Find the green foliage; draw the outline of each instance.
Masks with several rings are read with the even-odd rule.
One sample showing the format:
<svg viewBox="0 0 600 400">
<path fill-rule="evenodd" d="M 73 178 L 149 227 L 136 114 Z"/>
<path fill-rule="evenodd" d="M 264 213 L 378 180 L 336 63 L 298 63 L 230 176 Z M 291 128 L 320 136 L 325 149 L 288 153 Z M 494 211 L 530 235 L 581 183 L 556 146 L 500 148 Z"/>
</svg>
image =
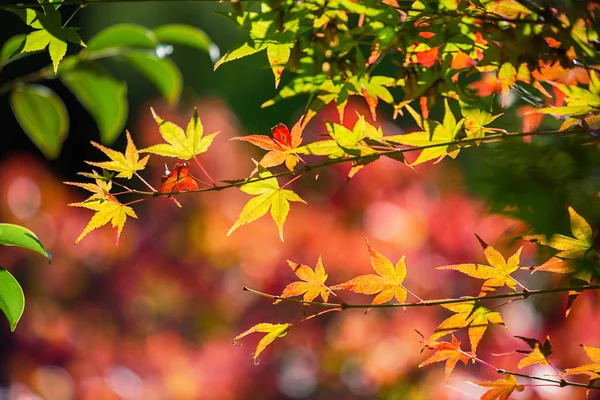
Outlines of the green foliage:
<svg viewBox="0 0 600 400">
<path fill-rule="evenodd" d="M 0 266 L 0 308 L 7 318 L 10 324 L 11 330 L 14 331 L 24 311 L 25 301 L 23 291 L 20 285 L 10 272 Z M 4 223 L 0 223 L 0 245 L 21 247 L 38 253 L 51 260 L 50 255 L 45 249 L 35 234 L 26 228 L 17 225 Z"/>
</svg>

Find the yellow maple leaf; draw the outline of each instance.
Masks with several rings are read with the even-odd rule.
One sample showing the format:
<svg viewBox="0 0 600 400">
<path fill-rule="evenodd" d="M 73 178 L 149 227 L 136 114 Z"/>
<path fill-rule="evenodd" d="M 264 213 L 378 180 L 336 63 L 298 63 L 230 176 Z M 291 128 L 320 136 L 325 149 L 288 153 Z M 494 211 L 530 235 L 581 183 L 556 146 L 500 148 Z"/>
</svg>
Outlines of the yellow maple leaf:
<svg viewBox="0 0 600 400">
<path fill-rule="evenodd" d="M 71 206 L 81 207 L 97 211 L 95 213 L 83 231 L 77 239 L 76 244 L 82 240 L 86 235 L 92 231 L 109 223 L 110 222 L 113 227 L 116 245 L 118 246 L 121 233 L 126 221 L 127 216 L 138 218 L 132 208 L 122 204 L 113 196 L 109 194 L 106 200 L 101 200 L 95 199 L 92 201 L 87 201 L 68 204 Z"/>
<path fill-rule="evenodd" d="M 127 141 L 127 146 L 124 154 L 101 145 L 92 141 L 92 145 L 100 150 L 109 157 L 112 161 L 100 162 L 94 162 L 86 161 L 87 164 L 108 170 L 118 172 L 117 177 L 130 179 L 136 171 L 143 170 L 145 167 L 149 158 L 149 155 L 140 160 L 139 153 L 132 140 L 130 133 L 126 131 Z"/>
<path fill-rule="evenodd" d="M 289 327 L 293 325 L 288 323 L 282 324 L 259 323 L 251 328 L 240 334 L 234 338 L 234 342 L 246 336 L 251 333 L 258 332 L 267 333 L 259 342 L 256 348 L 253 358 L 255 363 L 258 363 L 258 357 L 264 349 L 276 339 L 276 338 L 285 336 L 288 333 Z"/>
<path fill-rule="evenodd" d="M 328 288 L 325 285 L 328 275 L 326 274 L 323 266 L 321 257 L 320 256 L 314 270 L 306 265 L 298 264 L 288 260 L 288 263 L 294 272 L 302 281 L 293 282 L 285 287 L 280 297 L 285 298 L 304 294 L 303 301 L 310 302 L 320 295 L 325 302 L 327 302 L 330 293 Z"/>
<path fill-rule="evenodd" d="M 194 108 L 194 114 L 189 122 L 185 132 L 180 127 L 173 123 L 164 120 L 155 113 L 154 109 L 151 109 L 152 114 L 158 126 L 162 137 L 168 143 L 157 144 L 141 150 L 139 152 L 150 153 L 170 157 L 175 157 L 184 160 L 188 160 L 198 155 L 207 151 L 218 132 L 203 137 L 203 126 L 198 116 L 197 110 Z"/>
<path fill-rule="evenodd" d="M 600 348 L 589 347 L 584 345 L 581 345 L 590 359 L 592 360 L 593 364 L 588 364 L 580 366 L 573 368 L 566 369 L 564 375 L 569 375 L 582 374 L 589 375 L 591 380 L 600 379 Z"/>
<path fill-rule="evenodd" d="M 445 320 L 437 327 L 433 335 L 428 339 L 427 343 L 433 343 L 438 339 L 454 332 L 460 329 L 468 327 L 468 333 L 473 355 L 475 355 L 477 347 L 487 328 L 490 322 L 504 326 L 501 315 L 498 312 L 487 309 L 478 300 L 464 302 L 458 303 L 443 304 L 442 306 L 456 313 Z"/>
<path fill-rule="evenodd" d="M 483 241 L 480 237 L 476 235 L 483 249 L 487 260 L 490 265 L 472 264 L 461 264 L 438 267 L 435 269 L 442 270 L 456 270 L 472 277 L 485 280 L 481 289 L 479 296 L 488 294 L 505 285 L 513 290 L 516 290 L 517 281 L 510 274 L 519 269 L 520 256 L 522 247 L 506 261 L 502 255 L 496 250 Z"/>
<path fill-rule="evenodd" d="M 517 384 L 516 377 L 510 374 L 505 374 L 503 379 L 499 379 L 495 381 L 478 382 L 466 381 L 472 384 L 490 389 L 482 395 L 481 400 L 508 400 L 514 391 L 521 392 L 525 389 L 524 385 Z"/>
<path fill-rule="evenodd" d="M 407 296 L 407 291 L 402 284 L 406 276 L 406 271 L 405 256 L 402 256 L 395 266 L 384 256 L 375 250 L 367 240 L 367 247 L 369 252 L 371 265 L 378 275 L 370 274 L 358 276 L 346 282 L 331 287 L 332 290 L 344 290 L 364 294 L 377 294 L 371 304 L 375 305 L 385 303 L 391 300 L 395 297 L 399 303 L 405 303 Z"/>
<path fill-rule="evenodd" d="M 557 234 L 553 235 L 549 238 L 545 235 L 528 235 L 523 237 L 523 239 L 559 250 L 557 254 L 549 260 L 540 266 L 531 268 L 532 272 L 541 271 L 560 273 L 572 273 L 577 271 L 576 264 L 570 260 L 583 258 L 593 246 L 593 230 L 584 218 L 580 215 L 571 207 L 569 207 L 570 225 L 572 233 L 574 237 L 570 237 Z"/>
</svg>

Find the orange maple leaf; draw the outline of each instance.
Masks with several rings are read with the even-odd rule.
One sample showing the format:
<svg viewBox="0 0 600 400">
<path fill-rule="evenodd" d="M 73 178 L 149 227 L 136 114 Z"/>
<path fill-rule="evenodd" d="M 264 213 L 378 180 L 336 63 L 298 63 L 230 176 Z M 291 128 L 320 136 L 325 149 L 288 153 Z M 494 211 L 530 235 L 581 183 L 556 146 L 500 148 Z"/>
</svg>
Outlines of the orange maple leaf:
<svg viewBox="0 0 600 400">
<path fill-rule="evenodd" d="M 231 140 L 240 140 L 248 142 L 268 151 L 258 163 L 265 168 L 276 166 L 284 163 L 290 171 L 294 169 L 299 160 L 299 158 L 294 150 L 303 142 L 302 133 L 304 128 L 303 121 L 304 117 L 301 117 L 292 128 L 291 132 L 285 124 L 280 123 L 271 129 L 272 136 L 262 135 L 251 135 L 240 137 L 235 137 Z"/>
<path fill-rule="evenodd" d="M 427 68 L 431 68 L 437 61 L 439 56 L 439 52 L 440 46 L 438 46 L 416 53 L 416 61 L 422 65 Z"/>
<path fill-rule="evenodd" d="M 503 379 L 499 379 L 495 381 L 477 382 L 469 381 L 468 382 L 481 387 L 489 388 L 490 390 L 484 393 L 480 399 L 483 400 L 508 400 L 514 391 L 521 392 L 524 390 L 524 386 L 517 384 L 516 377 L 510 374 L 505 374 Z"/>
<path fill-rule="evenodd" d="M 377 294 L 371 304 L 375 305 L 385 303 L 391 300 L 395 297 L 400 304 L 406 302 L 407 292 L 402 283 L 406 276 L 406 272 L 405 255 L 400 259 L 395 266 L 384 256 L 376 251 L 367 240 L 367 247 L 369 252 L 371 265 L 378 275 L 370 274 L 358 276 L 346 282 L 331 287 L 332 290 L 345 290 L 363 294 Z"/>
<path fill-rule="evenodd" d="M 159 192 L 163 193 L 174 192 L 189 191 L 198 190 L 198 183 L 189 175 L 189 163 L 181 163 L 183 164 L 176 163 L 172 171 L 168 173 L 161 178 L 162 182 Z"/>
<path fill-rule="evenodd" d="M 485 295 L 494 291 L 506 285 L 514 291 L 516 290 L 517 281 L 510 275 L 520 268 L 519 264 L 522 247 L 506 261 L 502 255 L 496 250 L 483 241 L 480 237 L 476 235 L 483 249 L 487 260 L 490 265 L 472 264 L 461 264 L 438 267 L 435 269 L 442 270 L 456 270 L 472 277 L 485 280 L 481 289 L 479 296 Z"/>
<path fill-rule="evenodd" d="M 460 347 L 461 343 L 453 334 L 451 342 L 436 342 L 425 345 L 426 347 L 437 352 L 418 365 L 419 368 L 437 362 L 446 361 L 445 368 L 445 381 L 448 382 L 450 376 L 458 361 L 462 361 L 466 365 L 471 356 L 462 351 Z"/>
<path fill-rule="evenodd" d="M 328 275 L 326 274 L 323 266 L 321 257 L 320 256 L 314 270 L 306 265 L 298 264 L 288 260 L 288 263 L 294 272 L 302 281 L 292 282 L 285 287 L 280 297 L 286 298 L 304 294 L 303 301 L 310 302 L 320 295 L 325 302 L 327 302 L 330 293 L 329 288 L 325 285 Z M 282 300 L 279 300 L 274 303 L 280 302 Z"/>
</svg>

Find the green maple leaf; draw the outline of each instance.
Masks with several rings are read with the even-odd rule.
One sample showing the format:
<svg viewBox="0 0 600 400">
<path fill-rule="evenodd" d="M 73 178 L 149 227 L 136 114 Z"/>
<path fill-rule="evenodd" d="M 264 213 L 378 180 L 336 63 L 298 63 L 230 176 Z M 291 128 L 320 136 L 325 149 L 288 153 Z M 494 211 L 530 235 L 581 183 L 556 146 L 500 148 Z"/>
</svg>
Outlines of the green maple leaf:
<svg viewBox="0 0 600 400">
<path fill-rule="evenodd" d="M 435 146 L 423 149 L 416 160 L 411 165 L 417 165 L 430 160 L 437 159 L 436 163 L 440 161 L 448 155 L 453 158 L 457 156 L 460 150 L 456 145 L 445 144 L 455 141 L 457 135 L 460 131 L 464 121 L 464 118 L 457 122 L 446 99 L 445 104 L 445 113 L 442 124 L 437 121 L 428 119 L 422 120 L 421 116 L 413 109 L 409 106 L 406 107 L 422 130 L 406 134 L 384 137 L 385 141 L 417 147 L 428 146 Z"/>
<path fill-rule="evenodd" d="M 532 268 L 532 272 L 541 271 L 560 273 L 571 273 L 577 270 L 575 263 L 570 260 L 585 258 L 586 254 L 592 249 L 594 242 L 592 229 L 585 219 L 581 216 L 571 207 L 569 207 L 570 224 L 572 233 L 574 237 L 570 237 L 558 234 L 555 234 L 550 237 L 543 235 L 528 235 L 523 237 L 523 239 L 553 248 L 560 251 L 556 255 L 542 265 L 537 267 Z"/>
<path fill-rule="evenodd" d="M 292 201 L 306 203 L 297 194 L 290 190 L 280 188 L 276 178 L 268 171 L 259 165 L 258 166 L 259 176 L 266 179 L 245 184 L 239 187 L 243 192 L 257 196 L 251 199 L 243 208 L 238 218 L 228 232 L 228 236 L 239 227 L 245 224 L 252 222 L 265 215 L 270 209 L 272 218 L 278 226 L 280 238 L 283 242 L 283 226 L 289 212 L 289 202 Z"/>
<path fill-rule="evenodd" d="M 60 13 L 52 6 L 43 7 L 44 13 L 35 10 L 36 17 L 29 25 L 36 30 L 26 36 L 24 46 L 21 53 L 45 50 L 47 46 L 53 65 L 53 69 L 56 74 L 59 64 L 65 55 L 67 50 L 67 42 L 77 43 L 84 47 L 85 45 L 77 32 L 76 28 L 62 26 Z"/>
<path fill-rule="evenodd" d="M 184 160 L 189 160 L 199 154 L 206 152 L 219 132 L 216 132 L 203 137 L 203 126 L 198 116 L 196 108 L 185 132 L 176 124 L 164 120 L 155 113 L 155 111 L 151 108 L 153 116 L 159 127 L 160 133 L 168 144 L 159 144 L 140 150 L 140 152 L 150 153 L 170 157 L 175 157 Z"/>
</svg>

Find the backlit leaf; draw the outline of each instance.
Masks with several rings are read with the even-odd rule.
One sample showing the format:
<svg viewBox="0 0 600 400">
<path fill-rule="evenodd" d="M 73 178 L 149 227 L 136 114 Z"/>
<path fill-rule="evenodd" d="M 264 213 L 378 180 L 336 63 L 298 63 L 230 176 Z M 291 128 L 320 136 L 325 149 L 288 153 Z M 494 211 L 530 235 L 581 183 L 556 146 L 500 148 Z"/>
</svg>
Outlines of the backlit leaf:
<svg viewBox="0 0 600 400">
<path fill-rule="evenodd" d="M 278 227 L 280 237 L 283 242 L 283 226 L 288 215 L 290 206 L 289 201 L 306 203 L 297 194 L 290 190 L 280 188 L 276 178 L 268 171 L 259 165 L 258 168 L 259 177 L 266 179 L 244 184 L 240 188 L 243 192 L 257 196 L 250 200 L 243 208 L 238 218 L 228 232 L 228 236 L 239 227 L 245 224 L 252 222 L 266 214 L 270 209 L 272 217 Z"/>
<path fill-rule="evenodd" d="M 570 368 L 566 369 L 564 375 L 574 375 L 581 374 L 588 375 L 591 380 L 600 379 L 600 348 L 589 347 L 584 345 L 581 345 L 590 359 L 594 363 L 580 366 L 574 368 Z"/>
<path fill-rule="evenodd" d="M 140 159 L 139 152 L 136 148 L 129 132 L 126 132 L 127 142 L 127 146 L 125 152 L 121 153 L 94 142 L 92 142 L 92 145 L 100 150 L 111 159 L 111 161 L 99 162 L 95 162 L 85 161 L 90 165 L 112 171 L 118 172 L 117 178 L 118 177 L 130 179 L 136 171 L 144 170 L 150 156 Z"/>
<path fill-rule="evenodd" d="M 139 151 L 149 153 L 170 157 L 175 157 L 184 160 L 188 160 L 198 155 L 207 151 L 218 132 L 203 137 L 203 126 L 198 116 L 196 108 L 185 132 L 181 128 L 173 123 L 164 120 L 156 114 L 154 110 L 151 108 L 153 116 L 158 125 L 161 135 L 168 144 L 158 144 Z"/>
<path fill-rule="evenodd" d="M 323 266 L 321 257 L 320 256 L 314 270 L 309 267 L 309 266 L 288 261 L 288 263 L 294 272 L 301 280 L 291 283 L 285 287 L 280 297 L 286 298 L 304 294 L 303 301 L 310 302 L 320 295 L 324 302 L 327 302 L 330 293 L 328 288 L 324 285 L 328 277 Z"/>
<path fill-rule="evenodd" d="M 468 382 L 478 386 L 484 387 L 490 389 L 482 395 L 481 400 L 508 400 L 514 391 L 521 392 L 526 388 L 522 385 L 517 384 L 516 377 L 510 374 L 505 374 L 503 379 L 499 379 L 495 381 L 480 382 L 468 381 Z"/>
<path fill-rule="evenodd" d="M 436 342 L 425 345 L 427 348 L 436 352 L 427 359 L 419 364 L 418 368 L 437 362 L 445 361 L 445 381 L 447 382 L 458 361 L 462 361 L 466 365 L 470 358 L 469 355 L 462 351 L 460 347 L 461 344 L 453 334 L 451 343 L 445 342 Z"/>
<path fill-rule="evenodd" d="M 33 232 L 28 229 L 18 225 L 4 223 L 0 223 L 0 245 L 13 246 L 25 248 L 38 253 L 45 257 L 50 261 L 51 257 L 38 238 Z"/>
<path fill-rule="evenodd" d="M 472 277 L 485 280 L 481 289 L 479 296 L 482 296 L 492 292 L 505 285 L 515 291 L 517 283 L 511 276 L 512 273 L 519 269 L 520 254 L 522 250 L 522 247 L 512 256 L 507 261 L 500 253 L 490 246 L 477 236 L 482 246 L 489 265 L 473 264 L 461 264 L 438 267 L 435 269 L 442 270 L 456 270 Z"/>
<path fill-rule="evenodd" d="M 258 357 L 267 346 L 273 342 L 276 338 L 285 336 L 289 332 L 289 327 L 293 325 L 288 323 L 284 324 L 280 324 L 260 323 L 240 334 L 234 338 L 234 342 L 254 332 L 267 333 L 259 342 L 256 348 L 253 358 L 255 363 L 258 363 Z"/>
<path fill-rule="evenodd" d="M 358 276 L 348 281 L 331 287 L 332 290 L 344 290 L 358 293 L 371 295 L 376 294 L 371 304 L 380 304 L 385 303 L 395 298 L 400 303 L 406 302 L 407 292 L 403 285 L 406 274 L 405 256 L 402 256 L 395 266 L 384 256 L 376 251 L 367 240 L 367 248 L 369 252 L 371 265 L 378 275 L 371 274 Z"/>
</svg>

